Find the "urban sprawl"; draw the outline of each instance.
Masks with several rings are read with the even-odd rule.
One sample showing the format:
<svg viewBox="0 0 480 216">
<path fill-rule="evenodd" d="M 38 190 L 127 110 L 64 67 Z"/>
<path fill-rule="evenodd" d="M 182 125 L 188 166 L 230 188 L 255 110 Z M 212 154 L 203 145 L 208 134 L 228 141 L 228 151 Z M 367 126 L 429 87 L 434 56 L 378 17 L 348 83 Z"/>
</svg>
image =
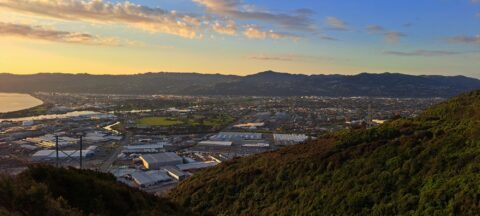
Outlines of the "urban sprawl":
<svg viewBox="0 0 480 216">
<path fill-rule="evenodd" d="M 44 101 L 43 105 L 28 110 L 0 114 L 0 170 L 14 174 L 20 172 L 30 164 L 37 163 L 47 163 L 55 166 L 78 167 L 111 173 L 121 182 L 157 195 L 163 195 L 181 181 L 202 170 L 236 158 L 275 150 L 287 146 L 300 144 L 329 132 L 350 128 L 363 128 L 381 124 L 385 121 L 399 116 L 406 117 L 416 117 L 426 108 L 442 100 L 441 98 L 371 98 L 363 97 L 341 98 L 315 97 L 197 97 L 157 95 L 149 96 L 35 93 L 34 96 Z"/>
</svg>

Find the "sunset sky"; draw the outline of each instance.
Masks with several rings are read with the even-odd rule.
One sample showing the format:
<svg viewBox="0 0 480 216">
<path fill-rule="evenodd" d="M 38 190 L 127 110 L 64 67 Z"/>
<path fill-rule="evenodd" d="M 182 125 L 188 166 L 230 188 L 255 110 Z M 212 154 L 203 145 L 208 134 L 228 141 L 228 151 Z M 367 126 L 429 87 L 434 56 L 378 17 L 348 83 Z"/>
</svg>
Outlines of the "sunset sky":
<svg viewBox="0 0 480 216">
<path fill-rule="evenodd" d="M 398 72 L 412 74 L 463 75 L 480 78 L 480 0 L 264 0 L 260 1 L 242 0 L 133 0 L 129 1 L 97 0 L 0 0 L 0 72 L 27 74 L 42 72 L 89 73 L 98 74 L 131 74 L 152 71 L 217 73 L 242 75 L 271 70 L 294 73 L 317 74 L 354 74 L 362 72 Z"/>
</svg>

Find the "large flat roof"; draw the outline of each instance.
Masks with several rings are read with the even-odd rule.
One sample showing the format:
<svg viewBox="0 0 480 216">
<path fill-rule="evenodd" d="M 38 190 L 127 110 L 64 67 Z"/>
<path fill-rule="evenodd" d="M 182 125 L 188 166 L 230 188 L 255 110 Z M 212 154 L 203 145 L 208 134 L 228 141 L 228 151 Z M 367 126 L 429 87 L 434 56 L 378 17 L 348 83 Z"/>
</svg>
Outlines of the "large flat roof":
<svg viewBox="0 0 480 216">
<path fill-rule="evenodd" d="M 149 163 L 153 163 L 177 161 L 182 160 L 183 162 L 183 158 L 177 155 L 176 153 L 172 152 L 164 152 L 166 153 L 150 154 L 142 155 L 143 160 Z"/>
</svg>

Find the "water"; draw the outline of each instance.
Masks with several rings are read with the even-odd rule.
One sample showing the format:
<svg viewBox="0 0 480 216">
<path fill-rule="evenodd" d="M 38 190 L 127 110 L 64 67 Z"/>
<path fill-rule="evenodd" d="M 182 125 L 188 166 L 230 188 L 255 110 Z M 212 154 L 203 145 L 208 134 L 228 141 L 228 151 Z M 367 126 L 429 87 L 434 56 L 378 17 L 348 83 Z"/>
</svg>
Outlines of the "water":
<svg viewBox="0 0 480 216">
<path fill-rule="evenodd" d="M 2 113 L 16 111 L 22 110 L 34 107 L 42 104 L 44 103 L 40 100 L 27 94 L 7 93 L 0 93 L 0 113 Z"/>
<path fill-rule="evenodd" d="M 4 119 L 0 119 L 0 122 L 5 121 L 23 121 L 40 120 L 59 119 L 75 117 L 78 117 L 90 115 L 97 115 L 102 114 L 102 113 L 91 111 L 74 111 L 64 114 L 54 114 L 42 115 L 27 117 L 16 118 Z"/>
</svg>

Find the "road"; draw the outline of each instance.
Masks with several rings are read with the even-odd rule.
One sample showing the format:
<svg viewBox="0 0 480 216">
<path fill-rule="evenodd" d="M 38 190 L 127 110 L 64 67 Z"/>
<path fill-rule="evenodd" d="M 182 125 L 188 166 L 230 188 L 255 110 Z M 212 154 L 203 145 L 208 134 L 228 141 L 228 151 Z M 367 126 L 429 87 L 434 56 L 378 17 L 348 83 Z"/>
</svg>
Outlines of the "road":
<svg viewBox="0 0 480 216">
<path fill-rule="evenodd" d="M 103 172 L 108 172 L 120 153 L 123 149 L 124 146 L 129 144 L 130 143 L 130 139 L 132 136 L 133 135 L 129 132 L 127 132 L 122 140 L 119 142 L 117 147 L 110 156 L 100 167 L 100 171 Z"/>
</svg>

